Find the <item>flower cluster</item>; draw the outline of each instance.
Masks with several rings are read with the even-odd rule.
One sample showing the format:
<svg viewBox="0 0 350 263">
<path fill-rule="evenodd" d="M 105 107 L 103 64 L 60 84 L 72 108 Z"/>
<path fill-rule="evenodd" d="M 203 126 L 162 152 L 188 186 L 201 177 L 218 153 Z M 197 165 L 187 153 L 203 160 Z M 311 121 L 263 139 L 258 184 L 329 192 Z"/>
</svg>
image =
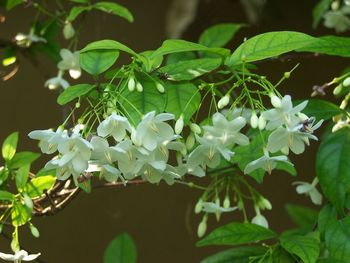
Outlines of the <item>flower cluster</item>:
<svg viewBox="0 0 350 263">
<path fill-rule="evenodd" d="M 334 1 L 331 6 L 331 10 L 327 11 L 323 16 L 324 20 L 324 26 L 328 28 L 334 28 L 337 33 L 341 33 L 346 31 L 346 30 L 350 29 L 350 18 L 347 16 L 350 15 L 350 4 L 347 0 L 342 4 L 341 5 L 339 1 Z"/>
</svg>

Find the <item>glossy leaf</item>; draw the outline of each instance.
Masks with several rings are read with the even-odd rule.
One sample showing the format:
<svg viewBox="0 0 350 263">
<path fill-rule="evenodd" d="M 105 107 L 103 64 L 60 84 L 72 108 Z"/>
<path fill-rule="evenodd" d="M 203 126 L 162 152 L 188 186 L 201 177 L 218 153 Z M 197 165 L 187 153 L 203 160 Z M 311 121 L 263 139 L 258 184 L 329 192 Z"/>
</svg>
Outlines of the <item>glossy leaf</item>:
<svg viewBox="0 0 350 263">
<path fill-rule="evenodd" d="M 80 53 L 89 52 L 87 51 L 104 50 L 118 50 L 123 51 L 130 54 L 134 56 L 138 56 L 136 52 L 135 52 L 131 49 L 125 45 L 117 41 L 113 40 L 100 40 L 98 41 L 92 42 L 90 43 L 80 51 Z"/>
<path fill-rule="evenodd" d="M 131 237 L 128 234 L 124 233 L 119 235 L 110 242 L 106 249 L 104 253 L 104 263 L 136 263 L 137 257 L 137 252 L 135 244 Z"/>
<path fill-rule="evenodd" d="M 119 4 L 113 2 L 99 1 L 93 5 L 93 8 L 97 9 L 106 13 L 107 13 L 119 16 L 125 19 L 130 22 L 133 22 L 133 16 L 129 10 L 125 7 Z"/>
<path fill-rule="evenodd" d="M 66 89 L 61 93 L 57 99 L 58 104 L 62 105 L 66 104 L 75 99 L 81 96 L 85 95 L 91 91 L 96 86 L 89 84 L 76 84 L 78 85 L 71 86 Z"/>
<path fill-rule="evenodd" d="M 182 113 L 184 118 L 185 122 L 189 121 L 192 116 L 197 110 L 201 101 L 201 96 L 199 92 L 197 87 L 193 84 L 189 82 L 183 82 L 181 83 L 167 83 L 166 87 L 167 93 L 167 101 L 166 112 L 170 112 L 174 114 L 176 119 L 178 119 Z"/>
<path fill-rule="evenodd" d="M 348 37 L 330 36 L 325 36 L 317 39 L 310 44 L 297 50 L 297 51 L 306 52 L 311 52 L 329 55 L 336 56 L 346 57 L 350 57 L 350 51 L 348 47 L 349 47 L 350 43 L 350 38 Z"/>
<path fill-rule="evenodd" d="M 216 229 L 209 234 L 201 240 L 197 242 L 197 246 L 220 245 L 237 245 L 255 242 L 269 239 L 273 238 L 277 235 L 271 230 L 258 225 L 249 223 L 230 223 L 220 227 Z"/>
<path fill-rule="evenodd" d="M 169 79 L 177 81 L 186 80 L 191 80 L 202 75 L 214 70 L 219 67 L 222 63 L 222 59 L 210 58 L 204 58 L 200 59 L 181 61 L 177 63 L 167 65 L 159 69 L 159 72 L 169 74 Z"/>
<path fill-rule="evenodd" d="M 40 196 L 44 193 L 45 190 L 50 190 L 54 185 L 56 181 L 56 177 L 48 175 L 46 176 L 42 176 L 34 178 L 27 183 L 24 190 L 31 198 L 34 198 Z"/>
<path fill-rule="evenodd" d="M 201 263 L 232 263 L 230 262 L 239 263 L 248 263 L 250 262 L 249 258 L 259 256 L 266 254 L 266 248 L 262 247 L 252 246 L 250 247 L 239 247 L 226 250 L 217 253 L 202 260 Z"/>
<path fill-rule="evenodd" d="M 333 117 L 334 116 L 342 113 L 342 110 L 336 105 L 330 102 L 324 100 L 318 99 L 313 99 L 309 100 L 307 105 L 303 111 L 306 115 L 310 117 L 312 116 L 316 118 L 316 120 L 327 120 Z"/>
<path fill-rule="evenodd" d="M 16 186 L 19 191 L 23 189 L 27 182 L 30 170 L 30 164 L 28 164 L 21 167 L 17 170 L 15 179 L 16 185 Z"/>
<path fill-rule="evenodd" d="M 350 131 L 347 127 L 340 130 L 327 136 L 320 146 L 316 158 L 316 171 L 319 182 L 324 194 L 329 201 L 336 206 L 338 211 L 342 212 L 344 205 L 346 192 L 347 192 L 350 186 Z"/>
<path fill-rule="evenodd" d="M 222 47 L 226 45 L 234 36 L 235 34 L 243 25 L 239 24 L 229 23 L 224 23 L 222 24 L 218 24 L 208 28 L 200 35 L 198 43 L 207 47 Z"/>
<path fill-rule="evenodd" d="M 12 193 L 2 190 L 0 190 L 0 200 L 3 201 L 13 201 L 15 199 L 15 195 L 12 194 Z"/>
<path fill-rule="evenodd" d="M 22 0 L 5 0 L 6 4 L 6 9 L 9 10 L 10 10 L 23 3 L 25 2 Z"/>
<path fill-rule="evenodd" d="M 67 17 L 67 20 L 71 22 L 72 22 L 82 13 L 86 11 L 92 10 L 91 9 L 91 8 L 87 6 L 76 6 L 72 7 Z"/>
<path fill-rule="evenodd" d="M 337 214 L 336 210 L 334 206 L 328 204 L 324 207 L 321 210 L 318 217 L 318 222 L 317 226 L 319 231 L 320 231 L 321 235 L 323 235 L 327 227 L 333 222 L 337 220 Z"/>
<path fill-rule="evenodd" d="M 13 157 L 15 155 L 18 141 L 18 132 L 15 132 L 11 134 L 4 140 L 2 147 L 2 154 L 3 158 L 7 161 L 10 161 Z"/>
<path fill-rule="evenodd" d="M 14 202 L 12 209 L 11 215 L 12 221 L 13 226 L 17 227 L 26 224 L 31 218 L 31 213 L 30 209 L 26 206 L 19 202 Z"/>
<path fill-rule="evenodd" d="M 318 212 L 310 208 L 303 206 L 291 204 L 287 204 L 286 207 L 287 212 L 289 216 L 293 221 L 295 224 L 301 227 L 311 227 L 317 223 Z"/>
<path fill-rule="evenodd" d="M 16 153 L 10 161 L 9 160 L 8 167 L 11 169 L 16 169 L 21 167 L 32 163 L 40 157 L 40 154 L 32 152 L 26 151 L 24 152 L 20 152 Z"/>
<path fill-rule="evenodd" d="M 242 64 L 243 62 L 247 63 L 261 60 L 277 56 L 303 47 L 311 43 L 317 39 L 303 33 L 290 31 L 277 31 L 275 32 L 270 32 L 261 34 L 253 37 L 247 40 L 238 47 L 233 53 L 226 63 L 226 64 L 230 66 L 234 66 Z"/>
<path fill-rule="evenodd" d="M 110 68 L 116 61 L 119 55 L 119 51 L 115 50 L 93 50 L 95 51 L 90 51 L 81 53 L 80 56 L 80 64 L 82 68 L 83 69 L 90 74 L 95 76 L 100 74 L 104 72 Z"/>
<path fill-rule="evenodd" d="M 350 257 L 350 217 L 348 216 L 342 220 L 338 221 L 334 221 L 328 225 L 325 229 L 325 243 L 331 257 L 338 260 L 343 260 L 347 263 Z"/>
<path fill-rule="evenodd" d="M 281 245 L 285 250 L 292 254 L 294 254 L 301 258 L 304 263 L 314 263 L 316 262 L 320 252 L 320 234 L 317 232 L 313 232 L 303 236 L 301 235 L 288 235 L 280 237 Z"/>
</svg>

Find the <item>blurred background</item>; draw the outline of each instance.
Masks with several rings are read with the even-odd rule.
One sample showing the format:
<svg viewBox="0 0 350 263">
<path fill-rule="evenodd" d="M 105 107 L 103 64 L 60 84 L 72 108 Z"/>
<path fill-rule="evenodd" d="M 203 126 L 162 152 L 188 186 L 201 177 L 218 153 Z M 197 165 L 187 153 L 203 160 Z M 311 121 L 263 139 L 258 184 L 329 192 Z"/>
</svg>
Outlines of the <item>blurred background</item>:
<svg viewBox="0 0 350 263">
<path fill-rule="evenodd" d="M 197 226 L 202 217 L 193 214 L 193 207 L 200 195 L 199 191 L 181 185 L 169 186 L 162 183 L 158 186 L 145 184 L 114 189 L 99 189 L 90 194 L 81 193 L 70 205 L 56 215 L 43 218 L 36 218 L 32 221 L 40 230 L 41 235 L 38 240 L 31 236 L 29 229 L 22 229 L 20 234 L 21 244 L 30 252 L 42 252 L 41 262 L 57 263 L 62 262 L 102 262 L 104 250 L 109 242 L 119 233 L 126 232 L 132 236 L 136 243 L 138 251 L 138 262 L 197 262 L 221 248 L 195 248 Z M 318 1 L 290 0 L 240 0 L 151 0 L 145 1 L 121 0 L 116 2 L 124 5 L 134 14 L 135 22 L 130 24 L 119 18 L 98 12 L 89 13 L 82 27 L 79 49 L 83 47 L 89 42 L 101 39 L 115 39 L 126 44 L 137 51 L 156 49 L 167 38 L 182 38 L 195 42 L 203 30 L 212 25 L 224 22 L 245 23 L 250 25 L 240 31 L 227 47 L 233 50 L 247 37 L 269 31 L 283 30 L 300 31 L 316 36 L 335 33 L 320 26 L 317 30 L 312 30 L 312 9 Z M 62 112 L 56 101 L 57 93 L 44 88 L 44 82 L 57 74 L 56 65 L 46 57 L 41 56 L 33 62 L 21 56 L 19 72 L 8 81 L 0 81 L 0 142 L 12 131 L 20 131 L 20 150 L 30 150 L 39 152 L 36 142 L 29 139 L 26 134 L 35 129 L 45 129 L 59 125 L 62 121 Z M 286 72 L 300 62 L 301 64 L 292 75 L 280 88 L 281 94 L 290 94 L 295 98 L 309 98 L 313 85 L 322 84 L 329 81 L 347 66 L 348 60 L 321 56 L 307 59 L 299 57 L 282 62 L 278 60 L 259 64 L 259 72 L 266 75 L 274 84 Z M 299 174 L 296 179 L 287 174 L 275 172 L 271 175 L 265 177 L 264 187 L 257 185 L 258 189 L 272 202 L 273 210 L 265 213 L 273 230 L 280 231 L 293 226 L 285 211 L 284 203 L 292 203 L 312 206 L 308 198 L 297 195 L 291 183 L 295 181 L 311 181 L 314 176 L 314 162 L 317 143 L 313 143 L 302 156 L 292 156 Z M 33 9 L 20 6 L 9 13 L 0 9 L 0 14 L 7 16 L 5 22 L 0 23 L 0 39 L 10 40 L 19 32 L 28 33 L 30 24 L 35 13 Z M 210 216 L 208 231 L 224 223 L 242 219 L 238 213 L 223 214 L 219 224 Z M 0 245 L 2 252 L 10 251 L 9 241 L 1 236 Z M 37 162 L 37 168 L 44 164 L 43 160 Z M 9 234 L 10 230 L 5 227 L 4 232 Z M 203 180 L 198 183 L 205 185 L 207 181 Z M 63 48 L 66 43 L 60 38 Z"/>
</svg>

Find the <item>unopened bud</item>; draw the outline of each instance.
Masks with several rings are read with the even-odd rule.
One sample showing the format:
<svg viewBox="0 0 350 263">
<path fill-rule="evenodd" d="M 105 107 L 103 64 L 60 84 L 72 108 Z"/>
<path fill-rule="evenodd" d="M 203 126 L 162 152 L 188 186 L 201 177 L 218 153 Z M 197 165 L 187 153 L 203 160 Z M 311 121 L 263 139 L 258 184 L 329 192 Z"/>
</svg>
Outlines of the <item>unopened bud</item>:
<svg viewBox="0 0 350 263">
<path fill-rule="evenodd" d="M 164 93 L 165 89 L 163 85 L 161 83 L 157 82 L 156 85 L 157 90 L 161 93 Z"/>
<path fill-rule="evenodd" d="M 350 86 L 350 77 L 346 77 L 348 78 L 345 78 L 343 82 L 342 81 L 343 86 L 347 87 Z"/>
<path fill-rule="evenodd" d="M 197 234 L 199 238 L 203 237 L 205 235 L 207 228 L 207 223 L 205 222 L 200 222 L 199 226 L 198 224 Z"/>
<path fill-rule="evenodd" d="M 259 130 L 263 130 L 266 126 L 266 120 L 263 116 L 259 116 L 258 122 L 258 126 Z"/>
<path fill-rule="evenodd" d="M 336 97 L 337 96 L 341 95 L 342 91 L 343 93 L 344 88 L 343 84 L 340 84 L 334 88 L 333 93 Z"/>
<path fill-rule="evenodd" d="M 180 134 L 182 132 L 184 125 L 184 121 L 183 116 L 182 114 L 176 122 L 175 125 L 175 132 L 176 134 Z"/>
<path fill-rule="evenodd" d="M 195 206 L 195 210 L 194 208 L 195 214 L 199 214 L 202 210 L 202 199 L 199 199 Z"/>
<path fill-rule="evenodd" d="M 192 149 L 195 143 L 195 137 L 193 133 L 190 133 L 186 140 L 186 148 L 189 152 Z"/>
<path fill-rule="evenodd" d="M 219 222 L 221 215 L 221 213 L 220 212 L 216 212 L 215 214 L 217 222 L 218 220 Z M 218 196 L 215 201 L 215 203 L 219 208 L 220 204 L 220 200 Z"/>
<path fill-rule="evenodd" d="M 219 100 L 218 104 L 218 108 L 221 109 L 228 105 L 228 104 L 230 100 L 230 96 L 227 94 Z"/>
<path fill-rule="evenodd" d="M 266 210 L 264 209 L 271 210 L 272 208 L 272 206 L 269 200 L 263 197 L 261 197 L 258 203 L 258 207 L 262 210 Z"/>
<path fill-rule="evenodd" d="M 281 99 L 275 95 L 271 95 L 271 104 L 276 108 L 281 108 L 282 104 Z"/>
<path fill-rule="evenodd" d="M 136 85 L 136 89 L 138 92 L 142 92 L 143 91 L 143 87 L 141 83 L 139 81 Z"/>
<path fill-rule="evenodd" d="M 201 129 L 199 125 L 195 123 L 191 123 L 190 126 L 191 131 L 195 133 L 195 134 L 199 134 L 201 133 Z"/>
<path fill-rule="evenodd" d="M 284 72 L 284 78 L 288 79 L 290 77 L 291 73 L 292 72 Z"/>
<path fill-rule="evenodd" d="M 223 207 L 225 208 L 229 208 L 230 206 L 230 200 L 228 196 L 226 196 L 223 202 Z"/>
<path fill-rule="evenodd" d="M 66 21 L 63 29 L 63 34 L 65 39 L 70 39 L 75 36 L 75 31 L 71 23 L 72 22 Z"/>
<path fill-rule="evenodd" d="M 255 112 L 253 112 L 251 116 L 250 121 L 251 127 L 255 129 L 256 128 L 258 127 L 258 122 L 259 120 Z"/>
<path fill-rule="evenodd" d="M 75 104 L 75 108 L 80 108 L 81 105 L 80 102 L 78 102 Z"/>
<path fill-rule="evenodd" d="M 128 88 L 130 92 L 134 91 L 136 85 L 135 80 L 133 77 L 130 77 L 128 83 Z"/>
<path fill-rule="evenodd" d="M 331 5 L 332 12 L 333 11 L 337 11 L 339 8 L 339 1 L 333 1 Z"/>
</svg>

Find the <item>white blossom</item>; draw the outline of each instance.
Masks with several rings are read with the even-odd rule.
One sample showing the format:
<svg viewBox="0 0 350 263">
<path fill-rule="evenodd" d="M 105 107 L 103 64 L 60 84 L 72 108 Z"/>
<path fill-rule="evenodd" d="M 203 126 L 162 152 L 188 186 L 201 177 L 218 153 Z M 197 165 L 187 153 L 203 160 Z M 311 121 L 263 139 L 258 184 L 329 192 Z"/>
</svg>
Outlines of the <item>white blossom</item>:
<svg viewBox="0 0 350 263">
<path fill-rule="evenodd" d="M 0 252 L 0 258 L 6 261 L 11 261 L 15 263 L 20 263 L 23 261 L 32 261 L 39 257 L 41 254 L 42 253 L 33 254 L 29 255 L 28 252 L 24 250 L 20 250 L 14 254 L 7 254 Z"/>
<path fill-rule="evenodd" d="M 36 130 L 29 133 L 28 136 L 32 139 L 39 140 L 39 148 L 40 146 L 42 152 L 47 154 L 51 154 L 57 151 L 57 147 L 59 142 L 68 136 L 66 131 L 59 129 L 55 132 L 53 130 L 47 129 L 49 130 Z"/>
<path fill-rule="evenodd" d="M 320 205 L 322 204 L 322 196 L 316 187 L 317 183 L 318 185 L 318 180 L 316 177 L 311 184 L 306 182 L 302 182 L 298 181 L 293 183 L 293 185 L 297 185 L 296 190 L 298 194 L 304 194 L 309 195 L 310 198 L 313 204 Z"/>
<path fill-rule="evenodd" d="M 64 89 L 68 88 L 70 85 L 63 77 L 64 72 L 61 69 L 58 73 L 58 74 L 56 77 L 48 79 L 45 83 L 44 86 L 49 88 L 50 90 L 54 90 L 60 88 L 60 87 Z"/>
<path fill-rule="evenodd" d="M 106 137 L 110 135 L 118 142 L 123 140 L 124 139 L 126 135 L 126 131 L 132 132 L 131 127 L 131 126 L 128 120 L 128 119 L 113 112 L 111 115 L 101 122 L 97 128 L 97 134 L 102 137 Z"/>
<path fill-rule="evenodd" d="M 81 75 L 81 71 L 79 59 L 79 55 L 80 55 L 79 51 L 71 52 L 70 50 L 66 49 L 61 49 L 60 51 L 60 55 L 62 59 L 58 64 L 57 67 L 61 70 L 68 70 L 71 77 L 75 79 L 79 78 Z"/>
</svg>

